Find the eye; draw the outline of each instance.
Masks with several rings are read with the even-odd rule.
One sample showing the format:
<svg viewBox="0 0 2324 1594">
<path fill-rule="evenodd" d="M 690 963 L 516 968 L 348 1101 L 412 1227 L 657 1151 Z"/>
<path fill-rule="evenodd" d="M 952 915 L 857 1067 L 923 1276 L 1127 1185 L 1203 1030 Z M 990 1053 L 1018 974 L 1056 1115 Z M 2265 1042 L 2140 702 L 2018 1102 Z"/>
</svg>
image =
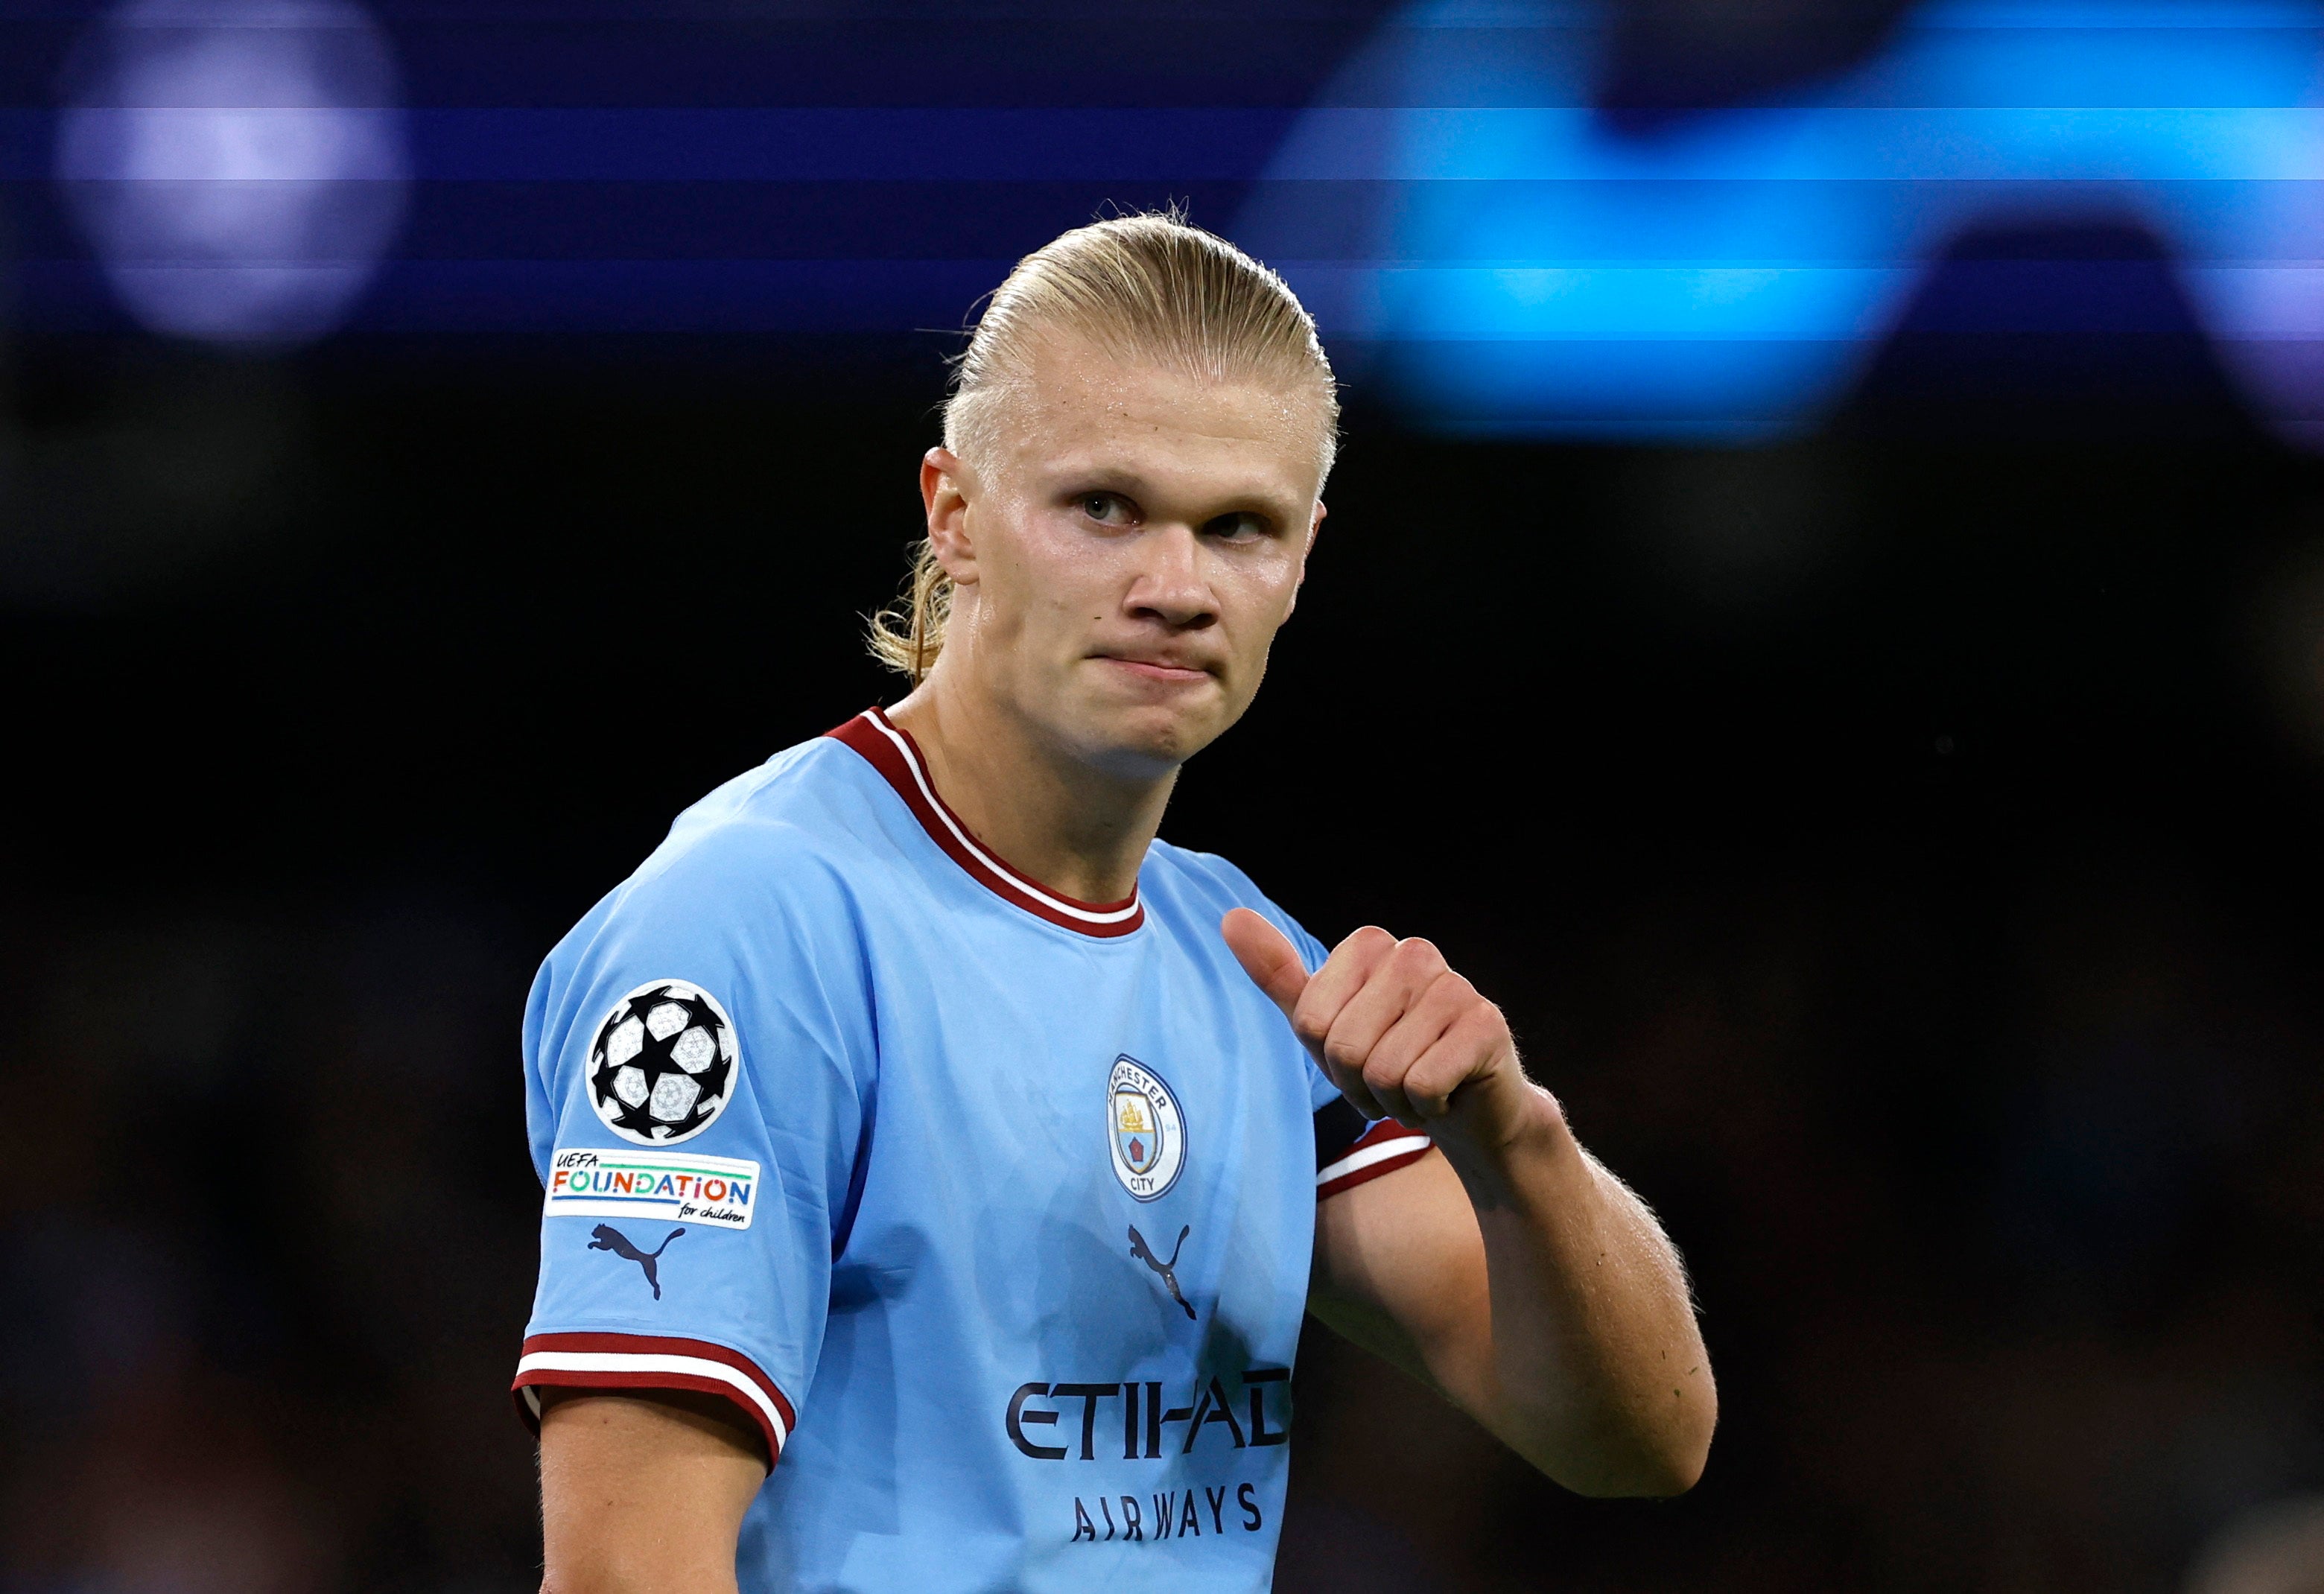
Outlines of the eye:
<svg viewBox="0 0 2324 1594">
<path fill-rule="evenodd" d="M 1205 524 L 1204 530 L 1207 535 L 1230 543 L 1246 543 L 1266 537 L 1269 531 L 1269 524 L 1264 517 L 1252 512 L 1241 511 L 1216 517 Z"/>
<path fill-rule="evenodd" d="M 1117 495 L 1107 493 L 1091 493 L 1081 495 L 1077 501 L 1078 506 L 1088 518 L 1102 524 L 1125 524 L 1131 519 L 1129 505 Z"/>
</svg>

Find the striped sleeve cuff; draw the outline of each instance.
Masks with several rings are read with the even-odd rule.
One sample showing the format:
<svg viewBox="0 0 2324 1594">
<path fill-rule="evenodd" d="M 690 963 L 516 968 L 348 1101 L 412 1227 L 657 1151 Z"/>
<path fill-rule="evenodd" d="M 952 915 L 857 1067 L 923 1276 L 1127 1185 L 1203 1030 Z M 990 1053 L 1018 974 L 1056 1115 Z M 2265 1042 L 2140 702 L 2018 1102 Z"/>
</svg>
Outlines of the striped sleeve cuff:
<svg viewBox="0 0 2324 1594">
<path fill-rule="evenodd" d="M 1417 1161 L 1430 1150 L 1432 1142 L 1424 1132 L 1405 1128 L 1391 1119 L 1385 1119 L 1371 1126 L 1338 1157 L 1317 1170 L 1316 1199 L 1323 1200 Z"/>
<path fill-rule="evenodd" d="M 771 1470 L 795 1423 L 793 1406 L 772 1379 L 747 1357 L 729 1348 L 704 1341 L 606 1332 L 568 1332 L 535 1335 L 525 1339 L 512 1388 L 521 1419 L 538 1435 L 540 1406 L 538 1391 L 541 1387 L 612 1390 L 650 1388 L 688 1390 L 728 1398 L 755 1424 L 765 1439 Z"/>
</svg>

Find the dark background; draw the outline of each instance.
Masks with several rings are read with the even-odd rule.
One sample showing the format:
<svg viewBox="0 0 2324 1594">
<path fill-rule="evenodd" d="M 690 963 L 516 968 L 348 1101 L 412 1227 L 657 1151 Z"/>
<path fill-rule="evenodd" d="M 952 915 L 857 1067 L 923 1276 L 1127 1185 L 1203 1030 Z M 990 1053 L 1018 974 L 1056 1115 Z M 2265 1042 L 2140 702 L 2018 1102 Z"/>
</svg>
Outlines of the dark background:
<svg viewBox="0 0 2324 1594">
<path fill-rule="evenodd" d="M 1414 434 L 1359 388 L 1313 578 L 1250 720 L 1189 769 L 1166 834 L 1231 854 L 1327 941 L 1368 920 L 1434 937 L 1498 1000 L 1584 1138 L 1659 1210 L 1693 1268 L 1724 1408 L 1709 1475 L 1678 1503 L 1589 1503 L 1561 1495 L 1398 1376 L 1317 1335 L 1305 1351 L 1285 1589 L 2169 1589 L 2252 1513 L 2324 1488 L 2324 1181 L 2318 760 L 2324 757 L 2324 471 L 2245 419 L 2145 239 L 2086 227 L 1964 239 L 1960 258 L 2147 261 L 2160 330 L 2133 337 L 1963 332 L 1942 272 L 1843 410 L 1809 439 L 1750 450 L 1469 444 Z M 226 355 L 28 312 L 10 332 L 0 408 L 0 670 L 10 733 L 0 823 L 0 1589 L 14 1593 L 521 1589 L 539 1577 L 530 1444 L 504 1396 L 531 1287 L 538 1193 L 522 1147 L 516 1030 L 529 975 L 552 941 L 713 784 L 897 690 L 862 654 L 859 619 L 898 585 L 951 336 L 901 328 L 836 337 L 349 334 L 295 355 Z M 835 30 L 866 81 L 1184 103 L 1296 106 L 1374 13 L 1263 18 L 886 14 Z M 1885 12 L 1637 10 L 1611 98 L 1639 116 L 1745 94 L 1867 49 Z M 388 14 L 418 104 L 613 94 L 541 15 Z M 892 241 L 963 203 L 1000 262 L 1095 211 L 1190 191 L 1081 182 L 982 202 L 900 187 L 850 224 Z M 588 205 L 421 183 L 403 248 L 458 233 L 461 204 L 521 243 Z M 78 14 L 0 15 L 14 103 L 42 105 Z M 39 184 L 6 190 L 26 262 L 70 257 Z M 667 23 L 687 48 L 621 92 L 676 94 L 719 23 Z M 1226 182 L 1192 196 L 1197 222 L 1232 216 Z"/>
</svg>

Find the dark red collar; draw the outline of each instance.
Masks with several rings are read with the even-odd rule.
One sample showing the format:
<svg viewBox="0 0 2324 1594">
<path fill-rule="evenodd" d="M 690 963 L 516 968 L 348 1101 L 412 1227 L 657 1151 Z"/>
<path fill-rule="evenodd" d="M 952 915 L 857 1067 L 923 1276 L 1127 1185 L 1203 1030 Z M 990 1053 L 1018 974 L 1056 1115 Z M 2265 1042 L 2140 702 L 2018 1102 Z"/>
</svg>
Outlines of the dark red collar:
<svg viewBox="0 0 2324 1594">
<path fill-rule="evenodd" d="M 858 752 L 883 776 L 939 847 L 970 875 L 997 895 L 1051 923 L 1095 937 L 1109 938 L 1129 935 L 1143 925 L 1143 908 L 1136 890 L 1120 902 L 1103 904 L 1084 902 L 1059 895 L 1020 873 L 983 846 L 936 793 L 923 756 L 910 735 L 875 706 L 826 733 Z"/>
</svg>

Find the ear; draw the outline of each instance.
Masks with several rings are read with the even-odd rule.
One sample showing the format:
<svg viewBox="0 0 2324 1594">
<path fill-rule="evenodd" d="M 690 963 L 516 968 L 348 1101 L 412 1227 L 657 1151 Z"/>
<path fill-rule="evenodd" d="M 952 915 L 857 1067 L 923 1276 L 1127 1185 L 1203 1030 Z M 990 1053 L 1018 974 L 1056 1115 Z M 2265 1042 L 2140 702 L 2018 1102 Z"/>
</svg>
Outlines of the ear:
<svg viewBox="0 0 2324 1594">
<path fill-rule="evenodd" d="M 938 563 L 956 585 L 973 585 L 975 580 L 975 555 L 969 525 L 970 513 L 976 489 L 973 477 L 958 456 L 945 447 L 930 448 L 922 458 L 920 479 L 927 537 Z"/>
<path fill-rule="evenodd" d="M 1298 591 L 1305 580 L 1307 558 L 1311 556 L 1328 509 L 1319 498 L 1315 503 L 1300 556 L 1298 568 L 1290 602 L 1284 613 L 1286 621 L 1296 610 Z"/>
</svg>

